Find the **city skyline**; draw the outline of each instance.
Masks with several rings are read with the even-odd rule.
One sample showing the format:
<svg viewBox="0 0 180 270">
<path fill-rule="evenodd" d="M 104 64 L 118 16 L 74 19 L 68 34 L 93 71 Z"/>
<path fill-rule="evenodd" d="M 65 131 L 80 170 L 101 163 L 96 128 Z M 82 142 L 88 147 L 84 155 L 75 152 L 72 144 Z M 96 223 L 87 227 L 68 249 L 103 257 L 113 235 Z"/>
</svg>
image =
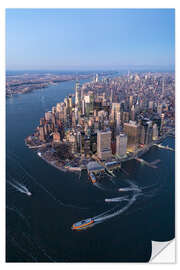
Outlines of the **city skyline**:
<svg viewBox="0 0 180 270">
<path fill-rule="evenodd" d="M 174 70 L 174 48 L 175 44 L 174 23 L 175 9 L 6 9 L 6 70 L 90 70 L 94 69 L 98 70 L 113 69 L 155 69 Z"/>
</svg>

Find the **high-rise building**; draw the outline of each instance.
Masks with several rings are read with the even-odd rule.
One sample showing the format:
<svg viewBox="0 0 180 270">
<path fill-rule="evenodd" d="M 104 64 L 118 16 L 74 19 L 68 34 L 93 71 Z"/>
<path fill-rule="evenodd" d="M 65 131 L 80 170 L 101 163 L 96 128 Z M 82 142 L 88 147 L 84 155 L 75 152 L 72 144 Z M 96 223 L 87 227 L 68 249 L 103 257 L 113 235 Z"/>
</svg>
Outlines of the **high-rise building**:
<svg viewBox="0 0 180 270">
<path fill-rule="evenodd" d="M 158 140 L 158 127 L 156 123 L 153 125 L 153 129 L 152 140 Z"/>
<path fill-rule="evenodd" d="M 70 94 L 68 98 L 69 100 L 69 106 L 72 110 L 72 96 Z"/>
<path fill-rule="evenodd" d="M 119 134 L 120 133 L 121 121 L 121 112 L 116 112 L 116 134 Z"/>
<path fill-rule="evenodd" d="M 39 137 L 40 141 L 43 141 L 44 143 L 45 139 L 44 126 L 39 126 Z"/>
<path fill-rule="evenodd" d="M 138 125 L 135 121 L 131 121 L 128 123 L 124 123 L 124 133 L 128 136 L 127 149 L 130 152 L 132 152 L 136 150 L 138 146 L 140 134 L 140 125 Z"/>
<path fill-rule="evenodd" d="M 62 108 L 61 103 L 57 103 L 56 106 L 56 111 L 59 112 L 63 109 Z"/>
<path fill-rule="evenodd" d="M 130 115 L 132 121 L 135 121 L 135 109 L 134 105 L 132 105 Z"/>
<path fill-rule="evenodd" d="M 77 152 L 77 138 L 76 134 L 70 134 L 69 138 L 69 142 L 71 146 L 71 153 L 73 154 Z"/>
<path fill-rule="evenodd" d="M 120 156 L 121 157 L 122 157 L 126 155 L 127 147 L 127 135 L 123 133 L 120 133 L 120 134 L 116 136 L 116 154 Z"/>
<path fill-rule="evenodd" d="M 96 74 L 95 78 L 95 82 L 98 82 L 98 74 Z"/>
<path fill-rule="evenodd" d="M 164 126 L 164 121 L 165 123 L 164 119 L 165 115 L 163 112 L 161 115 L 161 132 Z"/>
<path fill-rule="evenodd" d="M 44 125 L 45 123 L 45 119 L 44 118 L 40 118 L 40 125 Z"/>
<path fill-rule="evenodd" d="M 60 133 L 56 131 L 56 132 L 53 133 L 53 143 L 60 143 Z"/>
<path fill-rule="evenodd" d="M 111 89 L 110 101 L 112 104 L 113 100 L 113 89 Z"/>
<path fill-rule="evenodd" d="M 122 119 L 123 123 L 128 123 L 129 121 L 129 112 L 128 111 L 124 111 L 122 115 Z"/>
<path fill-rule="evenodd" d="M 80 152 L 81 146 L 81 133 L 79 130 L 76 135 L 77 147 L 77 151 Z"/>
<path fill-rule="evenodd" d="M 56 107 L 54 105 L 52 108 L 52 114 L 55 114 L 56 112 Z"/>
<path fill-rule="evenodd" d="M 81 98 L 80 83 L 77 81 L 75 85 L 75 105 L 76 107 L 80 107 Z"/>
<path fill-rule="evenodd" d="M 78 112 L 78 108 L 76 106 L 74 111 L 75 113 L 75 120 L 78 121 L 79 116 Z"/>
<path fill-rule="evenodd" d="M 147 122 L 148 126 L 146 136 L 146 138 L 145 142 L 147 145 L 151 143 L 152 141 L 153 130 L 152 125 L 152 121 L 149 121 Z"/>
<path fill-rule="evenodd" d="M 112 103 L 111 116 L 112 120 L 116 120 L 116 113 L 119 112 L 120 112 L 120 103 Z"/>
<path fill-rule="evenodd" d="M 52 118 L 52 112 L 50 111 L 46 112 L 45 113 L 45 119 L 46 121 L 50 121 Z"/>
<path fill-rule="evenodd" d="M 153 110 L 153 101 L 149 101 L 149 109 Z"/>
<path fill-rule="evenodd" d="M 69 107 L 69 100 L 66 96 L 64 99 L 64 102 L 67 110 Z"/>
<path fill-rule="evenodd" d="M 93 114 L 94 108 L 94 96 L 93 92 L 89 92 L 89 95 L 90 99 L 89 97 L 90 101 L 90 113 Z"/>
<path fill-rule="evenodd" d="M 152 121 L 151 121 L 147 118 L 145 118 L 143 119 L 142 120 L 140 134 L 140 142 L 141 144 L 145 144 L 147 145 L 151 143 L 152 141 L 152 136 L 153 132 L 152 127 Z"/>
<path fill-rule="evenodd" d="M 85 136 L 84 146 L 84 150 L 85 156 L 88 156 L 90 153 L 90 137 L 89 136 Z"/>
<path fill-rule="evenodd" d="M 157 112 L 160 116 L 162 112 L 162 104 L 159 103 L 157 107 Z"/>
<path fill-rule="evenodd" d="M 82 113 L 85 114 L 87 115 L 85 116 L 89 116 L 90 113 L 93 114 L 94 108 L 94 96 L 92 91 L 90 91 L 89 90 L 88 95 L 85 95 L 82 102 Z"/>
<path fill-rule="evenodd" d="M 162 96 L 164 96 L 165 92 L 165 81 L 163 76 L 162 83 Z"/>
<path fill-rule="evenodd" d="M 98 131 L 97 136 L 97 153 L 99 158 L 103 160 L 107 160 L 105 159 L 111 158 L 112 154 L 111 145 L 111 131 Z"/>
<path fill-rule="evenodd" d="M 133 104 L 133 96 L 130 96 L 129 99 L 129 108 L 131 108 Z"/>
<path fill-rule="evenodd" d="M 142 125 L 140 127 L 140 144 L 144 145 L 145 143 L 146 132 L 145 127 L 146 126 Z"/>
</svg>

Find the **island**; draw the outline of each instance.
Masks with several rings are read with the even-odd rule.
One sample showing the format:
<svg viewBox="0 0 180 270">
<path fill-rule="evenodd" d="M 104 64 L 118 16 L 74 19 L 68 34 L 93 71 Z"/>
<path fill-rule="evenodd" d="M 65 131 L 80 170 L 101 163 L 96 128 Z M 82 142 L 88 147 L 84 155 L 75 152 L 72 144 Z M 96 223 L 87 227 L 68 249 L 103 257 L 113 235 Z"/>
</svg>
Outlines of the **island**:
<svg viewBox="0 0 180 270">
<path fill-rule="evenodd" d="M 40 118 L 40 123 L 33 134 L 28 136 L 25 140 L 26 145 L 37 152 L 38 156 L 53 166 L 65 172 L 79 172 L 86 170 L 93 184 L 105 173 L 114 176 L 113 170 L 122 169 L 122 163 L 135 158 L 137 161 L 156 169 L 159 160 L 150 163 L 139 157 L 154 146 L 174 151 L 171 147 L 161 145 L 160 143 L 166 136 L 175 135 L 175 81 L 173 73 L 145 72 L 137 73 L 133 72 L 115 77 L 104 76 L 97 73 L 91 81 L 81 84 L 77 80 L 75 84 L 75 93 L 71 93 L 61 101 L 54 105 L 51 111 L 45 112 L 44 117 Z"/>
</svg>

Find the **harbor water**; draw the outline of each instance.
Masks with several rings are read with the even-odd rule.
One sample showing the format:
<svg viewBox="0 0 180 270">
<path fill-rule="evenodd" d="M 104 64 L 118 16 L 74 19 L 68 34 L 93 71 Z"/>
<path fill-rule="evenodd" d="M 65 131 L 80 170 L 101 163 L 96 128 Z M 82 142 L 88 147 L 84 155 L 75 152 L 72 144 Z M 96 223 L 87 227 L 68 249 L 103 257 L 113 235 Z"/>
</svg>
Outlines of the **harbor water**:
<svg viewBox="0 0 180 270">
<path fill-rule="evenodd" d="M 6 260 L 10 262 L 148 262 L 151 256 L 151 241 L 167 241 L 175 237 L 175 152 L 157 147 L 153 147 L 141 157 L 148 162 L 160 160 L 156 168 L 149 167 L 135 160 L 124 162 L 121 170 L 117 170 L 114 177 L 107 176 L 101 179 L 100 183 L 93 184 L 89 181 L 87 173 L 75 174 L 58 170 L 45 162 L 32 150 L 28 149 L 25 145 L 24 140 L 28 135 L 32 134 L 39 123 L 39 119 L 58 102 L 62 101 L 66 96 L 74 91 L 75 81 L 68 81 L 44 89 L 36 90 L 30 93 L 7 98 L 6 105 L 6 169 L 7 173 L 6 192 Z M 99 222 L 87 230 L 77 231 L 72 231 L 71 226 L 78 221 L 97 216 Z M 176 143 L 174 137 L 168 137 L 161 144 L 174 148 Z M 132 187 L 138 187 L 142 191 L 136 197 Z M 118 189 L 129 188 L 129 191 L 123 192 Z M 17 185 L 24 188 L 17 189 L 12 185 Z M 107 199 L 115 198 L 112 202 Z M 124 195 L 126 199 L 121 199 Z"/>
</svg>

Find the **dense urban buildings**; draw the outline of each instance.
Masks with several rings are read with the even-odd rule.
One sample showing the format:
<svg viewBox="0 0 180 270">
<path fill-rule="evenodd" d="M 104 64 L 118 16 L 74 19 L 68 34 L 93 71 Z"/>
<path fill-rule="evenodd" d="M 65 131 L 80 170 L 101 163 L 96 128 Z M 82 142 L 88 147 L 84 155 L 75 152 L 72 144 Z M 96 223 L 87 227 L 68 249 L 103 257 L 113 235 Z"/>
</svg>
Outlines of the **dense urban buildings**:
<svg viewBox="0 0 180 270">
<path fill-rule="evenodd" d="M 82 85 L 77 81 L 75 85 L 75 93 L 71 93 L 65 98 L 63 102 L 59 102 L 53 107 L 51 111 L 45 112 L 44 117 L 40 119 L 40 123 L 33 135 L 26 138 L 26 142 L 29 147 L 39 149 L 39 153 L 45 160 L 62 169 L 79 170 L 86 168 L 89 162 L 94 162 L 106 167 L 113 164 L 120 166 L 121 161 L 138 156 L 138 154 L 149 149 L 154 144 L 175 128 L 175 83 L 174 74 L 170 73 L 129 73 L 118 77 L 107 77 L 97 74 L 93 78 L 92 82 L 87 82 Z"/>
</svg>

